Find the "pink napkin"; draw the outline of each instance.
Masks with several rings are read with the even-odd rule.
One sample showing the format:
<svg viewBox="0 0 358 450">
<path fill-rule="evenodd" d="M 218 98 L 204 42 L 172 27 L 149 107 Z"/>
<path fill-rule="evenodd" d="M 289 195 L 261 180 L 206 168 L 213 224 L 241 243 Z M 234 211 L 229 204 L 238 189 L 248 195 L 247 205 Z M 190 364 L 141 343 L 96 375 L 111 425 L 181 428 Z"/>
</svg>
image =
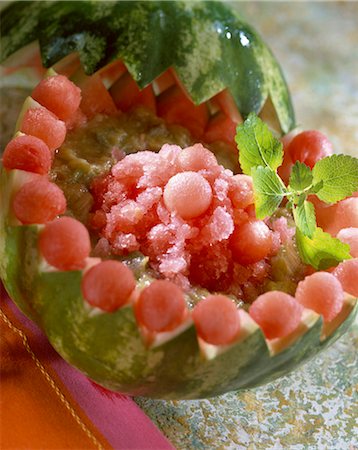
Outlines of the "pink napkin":
<svg viewBox="0 0 358 450">
<path fill-rule="evenodd" d="M 31 349 L 42 364 L 55 372 L 72 397 L 71 403 L 76 411 L 80 410 L 81 414 L 85 414 L 93 426 L 105 439 L 107 444 L 102 446 L 108 449 L 108 444 L 116 449 L 174 449 L 169 442 L 130 397 L 109 391 L 95 384 L 78 371 L 65 362 L 54 350 L 49 344 L 47 339 L 37 326 L 24 316 L 7 295 L 4 288 L 0 285 L 1 311 L 1 317 L 2 325 L 16 324 L 17 329 L 19 329 L 27 336 L 27 340 Z M 43 376 L 40 370 L 38 376 Z M 8 441 L 6 445 L 12 445 Z"/>
</svg>

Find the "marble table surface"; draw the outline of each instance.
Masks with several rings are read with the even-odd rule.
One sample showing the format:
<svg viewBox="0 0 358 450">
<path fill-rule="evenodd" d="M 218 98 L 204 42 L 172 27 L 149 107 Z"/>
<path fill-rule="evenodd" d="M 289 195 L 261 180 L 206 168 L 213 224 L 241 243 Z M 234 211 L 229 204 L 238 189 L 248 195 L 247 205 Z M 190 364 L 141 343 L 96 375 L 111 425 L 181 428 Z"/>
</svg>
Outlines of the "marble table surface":
<svg viewBox="0 0 358 450">
<path fill-rule="evenodd" d="M 357 356 L 358 330 L 356 326 L 328 350 L 292 374 L 266 386 L 240 393 L 231 393 L 210 400 L 192 401 L 163 401 L 135 398 L 138 404 L 178 449 L 247 449 L 252 450 L 285 449 L 300 450 L 307 449 L 352 450 L 358 447 L 357 413 L 358 409 L 358 360 Z M 358 3 L 352 2 L 234 2 L 233 4 L 263 36 L 280 62 L 290 86 L 298 124 L 307 129 L 318 129 L 327 134 L 333 142 L 336 151 L 358 156 Z M 1 148 L 11 135 L 14 120 L 10 113 L 17 115 L 20 100 L 27 94 L 25 85 L 23 90 L 1 89 L 0 96 Z M 1 80 L 0 87 L 7 83 Z"/>
</svg>

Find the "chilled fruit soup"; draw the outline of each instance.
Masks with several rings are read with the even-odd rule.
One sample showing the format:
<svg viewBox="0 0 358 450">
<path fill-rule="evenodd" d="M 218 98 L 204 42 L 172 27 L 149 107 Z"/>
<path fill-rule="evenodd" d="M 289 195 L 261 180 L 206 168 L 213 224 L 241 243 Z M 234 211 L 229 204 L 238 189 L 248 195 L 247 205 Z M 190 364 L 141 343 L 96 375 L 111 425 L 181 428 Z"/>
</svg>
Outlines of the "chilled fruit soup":
<svg viewBox="0 0 358 450">
<path fill-rule="evenodd" d="M 238 300 L 252 301 L 269 285 L 272 290 L 274 281 L 280 281 L 280 289 L 284 284 L 290 293 L 304 274 L 292 239 L 295 231 L 289 216 L 282 210 L 282 216 L 263 221 L 255 219 L 252 179 L 248 175 L 238 174 L 218 163 L 213 145 L 196 143 L 189 132 L 181 126 L 169 125 L 148 110 L 140 107 L 130 112 L 108 116 L 100 115 L 70 131 L 56 156 L 52 171 L 52 178 L 66 193 L 68 211 L 90 227 L 94 245 L 93 254 L 100 257 L 118 256 L 123 258 L 137 251 L 149 258 L 149 265 L 158 276 L 171 280 L 187 292 L 193 287 L 230 294 Z M 287 252 L 291 254 L 291 266 L 287 268 L 282 260 Z M 237 171 L 239 166 L 233 167 L 230 148 L 226 164 Z M 273 261 L 276 270 L 272 272 L 272 257 L 279 254 Z"/>
<path fill-rule="evenodd" d="M 270 216 L 265 217 L 255 201 L 253 177 L 243 174 L 233 174 L 240 169 L 233 161 L 232 145 L 227 150 L 226 167 L 218 162 L 214 149 L 197 141 L 188 130 L 159 118 L 144 105 L 125 113 L 119 112 L 108 95 L 99 114 L 81 100 L 81 90 L 63 76 L 52 76 L 42 81 L 34 91 L 35 107 L 25 109 L 20 127 L 21 133 L 10 142 L 4 153 L 3 166 L 35 173 L 17 192 L 12 206 L 16 218 L 23 224 L 46 224 L 40 234 L 39 249 L 46 263 L 58 270 L 76 270 L 84 268 L 90 253 L 94 258 L 82 280 L 82 293 L 88 304 L 111 313 L 129 302 L 133 302 L 137 321 L 144 331 L 161 332 L 173 330 L 187 320 L 190 308 L 199 336 L 208 343 L 218 345 L 230 343 L 239 335 L 240 325 L 238 307 L 250 303 L 249 314 L 260 326 L 268 339 L 287 336 L 299 326 L 304 308 L 314 309 L 329 323 L 341 312 L 344 300 L 344 289 L 354 295 L 353 280 L 357 271 L 356 260 L 343 261 L 332 273 L 319 271 L 306 277 L 310 266 L 301 262 L 296 245 L 296 230 L 293 218 L 283 206 Z M 316 162 L 333 152 L 326 137 L 317 132 L 310 131 L 284 137 L 285 155 L 280 170 L 284 179 L 293 171 L 314 169 Z M 311 194 L 319 225 L 348 244 L 352 256 L 357 256 L 357 197 L 350 197 L 330 207 Z M 128 264 L 133 259 L 139 261 L 140 273 L 146 277 L 137 291 L 135 277 Z M 297 180 L 288 178 L 292 186 L 300 182 L 301 173 Z M 293 168 L 295 161 L 307 164 L 303 167 Z M 61 100 L 55 100 L 54 94 L 66 93 Z M 247 163 L 244 156 L 240 155 L 242 169 Z M 55 217 L 66 212 L 70 217 Z M 50 181 L 45 175 L 51 168 Z M 262 219 L 255 217 L 258 210 Z"/>
<path fill-rule="evenodd" d="M 339 249 L 346 255 L 357 256 L 357 197 L 350 197 L 330 206 L 311 193 L 309 201 L 300 201 L 308 211 L 302 222 L 298 195 L 305 195 L 305 179 L 318 161 L 332 153 L 331 143 L 321 133 L 313 131 L 287 135 L 283 140 L 285 154 L 280 172 L 298 193 L 291 195 L 282 184 L 277 187 L 282 196 L 287 192 L 294 216 L 278 200 L 270 215 L 262 212 L 267 207 L 260 197 L 270 188 L 261 191 L 255 175 L 236 174 L 241 169 L 234 159 L 235 153 L 225 134 L 218 146 L 200 143 L 184 126 L 169 124 L 142 104 L 122 114 L 107 96 L 98 114 L 89 106 L 86 114 L 82 111 L 81 90 L 63 76 L 57 75 L 44 79 L 34 91 L 35 107 L 25 109 L 20 126 L 20 133 L 7 145 L 3 160 L 5 168 L 25 170 L 34 174 L 16 191 L 12 206 L 15 217 L 23 224 L 44 224 L 38 243 L 41 255 L 49 266 L 62 271 L 86 269 L 82 281 L 82 294 L 88 304 L 103 311 L 112 312 L 129 303 L 133 302 L 136 319 L 144 334 L 172 331 L 189 319 L 190 312 L 199 336 L 206 342 L 216 346 L 231 343 L 240 333 L 239 306 L 247 309 L 268 339 L 284 337 L 294 332 L 301 322 L 305 308 L 317 311 L 328 324 L 339 315 L 344 303 L 344 291 L 357 295 L 354 280 L 357 270 L 356 259 L 344 261 L 332 271 L 314 271 L 310 264 L 324 264 L 327 270 L 338 264 L 330 264 L 330 254 L 317 262 L 309 255 L 306 264 L 301 261 L 295 239 L 300 238 L 294 222 L 309 236 L 315 232 L 308 214 L 311 208 L 316 210 L 317 223 L 348 245 Z M 263 127 L 262 122 L 252 117 L 238 130 L 237 143 L 245 147 L 245 127 Z M 274 184 L 277 179 L 268 162 L 268 168 L 258 167 Z M 242 151 L 240 162 L 244 170 L 251 155 Z M 60 100 L 54 100 L 53 92 L 67 94 Z M 214 150 L 226 148 L 226 159 Z M 274 148 L 280 143 L 268 134 Z M 202 132 L 202 141 L 210 134 Z"/>
</svg>

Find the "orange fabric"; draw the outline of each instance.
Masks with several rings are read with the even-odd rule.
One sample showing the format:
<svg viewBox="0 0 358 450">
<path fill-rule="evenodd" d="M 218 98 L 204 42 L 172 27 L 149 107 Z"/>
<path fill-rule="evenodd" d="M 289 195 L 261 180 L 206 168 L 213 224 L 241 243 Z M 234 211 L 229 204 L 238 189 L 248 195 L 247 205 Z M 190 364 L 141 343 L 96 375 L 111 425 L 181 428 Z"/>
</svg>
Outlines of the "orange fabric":
<svg viewBox="0 0 358 450">
<path fill-rule="evenodd" d="M 1 357 L 0 388 L 1 410 L 0 433 L 0 449 L 88 449 L 111 448 L 107 441 L 96 428 L 73 399 L 71 395 L 53 370 L 46 363 L 46 355 L 41 354 L 34 338 L 28 331 L 25 337 L 22 325 L 18 322 L 8 307 L 1 301 L 0 322 L 0 345 Z"/>
</svg>

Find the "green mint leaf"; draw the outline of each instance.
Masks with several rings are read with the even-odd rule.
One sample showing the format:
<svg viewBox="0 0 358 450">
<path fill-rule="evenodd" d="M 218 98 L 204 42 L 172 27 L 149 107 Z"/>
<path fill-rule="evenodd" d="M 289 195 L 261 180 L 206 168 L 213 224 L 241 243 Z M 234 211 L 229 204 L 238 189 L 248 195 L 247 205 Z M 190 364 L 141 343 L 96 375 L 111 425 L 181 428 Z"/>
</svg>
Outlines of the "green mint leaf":
<svg viewBox="0 0 358 450">
<path fill-rule="evenodd" d="M 311 170 L 308 166 L 301 162 L 297 161 L 292 168 L 290 177 L 289 182 L 290 189 L 296 191 L 302 191 L 307 188 L 311 185 L 313 180 L 313 176 Z"/>
<path fill-rule="evenodd" d="M 310 238 L 314 235 L 316 228 L 316 223 L 315 210 L 313 204 L 305 200 L 303 202 L 293 209 L 293 214 L 296 226 L 304 235 Z"/>
<path fill-rule="evenodd" d="M 299 195 L 296 202 L 295 202 L 298 206 L 302 206 L 307 197 L 306 194 L 303 194 Z"/>
<path fill-rule="evenodd" d="M 308 193 L 311 194 L 315 194 L 321 190 L 324 184 L 322 180 L 320 181 L 319 182 L 315 184 L 310 188 Z"/>
<path fill-rule="evenodd" d="M 330 234 L 326 233 L 320 228 L 316 228 L 312 238 L 306 237 L 299 228 L 296 228 L 296 241 L 300 256 L 303 261 L 318 270 L 324 270 L 330 267 L 335 266 L 344 260 L 351 258 L 349 251 L 350 251 L 349 245 L 342 242 L 338 238 L 333 238 Z"/>
<path fill-rule="evenodd" d="M 282 164 L 283 156 L 283 147 L 281 142 L 273 136 L 267 125 L 259 118 L 254 113 L 250 113 L 248 117 L 243 124 L 238 125 L 235 139 L 239 149 L 239 160 L 243 173 L 251 176 L 251 169 L 258 166 L 269 167 L 273 170 L 275 170 Z"/>
<path fill-rule="evenodd" d="M 323 186 L 317 193 L 318 198 L 327 203 L 334 203 L 343 199 L 351 195 L 358 190 L 358 159 L 347 155 L 332 155 L 332 156 L 324 158 L 316 163 L 312 171 L 314 184 L 323 181 Z"/>
<path fill-rule="evenodd" d="M 258 166 L 253 168 L 251 173 L 253 180 L 254 194 L 256 214 L 257 218 L 262 219 L 273 214 L 281 203 L 286 192 L 284 186 L 276 172 L 267 167 Z"/>
</svg>

